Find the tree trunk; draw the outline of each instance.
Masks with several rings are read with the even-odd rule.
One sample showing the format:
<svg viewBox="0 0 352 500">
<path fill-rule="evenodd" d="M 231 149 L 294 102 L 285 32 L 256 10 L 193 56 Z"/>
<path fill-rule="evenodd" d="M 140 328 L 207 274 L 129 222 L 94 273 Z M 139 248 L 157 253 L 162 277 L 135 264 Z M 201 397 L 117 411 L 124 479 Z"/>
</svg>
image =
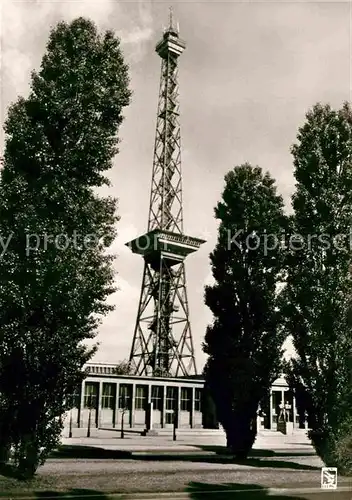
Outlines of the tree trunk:
<svg viewBox="0 0 352 500">
<path fill-rule="evenodd" d="M 0 425 L 0 464 L 4 464 L 8 462 L 10 458 L 11 444 L 11 434 L 10 427 L 3 422 Z"/>
<path fill-rule="evenodd" d="M 28 435 L 24 437 L 20 446 L 18 461 L 18 470 L 20 474 L 24 477 L 29 478 L 33 477 L 39 465 L 39 451 L 35 435 Z"/>
<path fill-rule="evenodd" d="M 9 461 L 10 457 L 10 453 L 11 447 L 10 443 L 6 442 L 3 442 L 5 441 L 1 439 L 0 446 L 0 464 L 5 464 Z"/>
<path fill-rule="evenodd" d="M 240 413 L 232 416 L 230 424 L 227 428 L 225 428 L 227 440 L 227 446 L 232 453 L 234 454 L 235 458 L 242 459 L 247 458 L 249 453 L 251 450 L 256 438 L 256 426 L 252 417 L 248 414 Z"/>
</svg>

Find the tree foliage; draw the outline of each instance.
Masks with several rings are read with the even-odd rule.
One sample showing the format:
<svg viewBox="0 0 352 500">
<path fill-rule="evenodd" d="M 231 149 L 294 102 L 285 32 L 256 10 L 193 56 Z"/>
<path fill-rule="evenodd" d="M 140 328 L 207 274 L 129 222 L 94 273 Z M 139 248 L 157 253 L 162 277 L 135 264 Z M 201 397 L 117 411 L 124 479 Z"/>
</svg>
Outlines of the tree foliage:
<svg viewBox="0 0 352 500">
<path fill-rule="evenodd" d="M 123 119 L 122 110 L 130 101 L 128 70 L 121 52 L 119 41 L 112 32 L 98 33 L 94 23 L 81 17 L 69 24 L 62 22 L 51 32 L 40 70 L 32 73 L 29 98 L 20 98 L 10 107 L 5 127 L 6 143 L 0 189 L 0 230 L 2 241 L 9 243 L 0 260 L 0 405 L 1 449 L 4 460 L 10 447 L 14 448 L 19 469 L 31 475 L 58 441 L 62 427 L 61 415 L 68 408 L 70 397 L 84 377 L 83 366 L 94 353 L 94 348 L 87 348 L 84 341 L 95 337 L 100 318 L 112 309 L 104 301 L 114 289 L 112 259 L 107 250 L 115 236 L 116 200 L 97 196 L 95 188 L 109 183 L 104 173 L 111 168 L 118 142 L 117 132 Z"/>
<path fill-rule="evenodd" d="M 339 431 L 351 417 L 352 411 L 351 356 L 352 352 L 351 315 L 351 234 L 352 205 L 352 110 L 346 103 L 338 112 L 329 107 L 318 104 L 307 113 L 306 122 L 299 130 L 298 141 L 292 148 L 295 169 L 296 191 L 293 197 L 295 241 L 288 254 L 288 266 L 287 285 L 282 295 L 282 309 L 286 331 L 292 334 L 297 356 L 291 363 L 291 379 L 299 394 L 303 394 L 311 428 L 311 437 L 318 453 L 328 465 L 338 465 L 335 453 Z"/>
<path fill-rule="evenodd" d="M 274 181 L 268 173 L 264 174 L 260 168 L 245 164 L 236 167 L 225 176 L 225 187 L 221 200 L 215 208 L 215 218 L 220 221 L 217 244 L 210 256 L 212 272 L 216 284 L 205 288 L 205 302 L 214 315 L 213 324 L 207 328 L 203 350 L 209 355 L 205 369 L 205 377 L 215 403 L 218 417 L 226 432 L 228 445 L 238 457 L 246 456 L 254 443 L 256 432 L 253 425 L 259 403 L 281 371 L 282 345 L 286 335 L 278 328 L 279 316 L 276 309 L 277 287 L 282 275 L 284 260 L 284 251 L 280 243 L 286 220 L 283 211 L 283 200 L 276 192 Z"/>
<path fill-rule="evenodd" d="M 135 373 L 134 372 L 131 365 L 129 361 L 125 360 L 123 360 L 116 364 L 116 365 L 114 368 L 114 373 L 117 375 L 132 375 Z"/>
</svg>

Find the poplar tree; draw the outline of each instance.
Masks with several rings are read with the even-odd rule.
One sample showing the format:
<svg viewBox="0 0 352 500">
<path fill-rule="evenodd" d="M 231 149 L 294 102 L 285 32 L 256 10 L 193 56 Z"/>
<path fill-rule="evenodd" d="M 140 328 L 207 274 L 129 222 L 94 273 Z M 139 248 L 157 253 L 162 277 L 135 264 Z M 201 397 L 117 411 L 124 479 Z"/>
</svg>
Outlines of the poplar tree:
<svg viewBox="0 0 352 500">
<path fill-rule="evenodd" d="M 101 318 L 112 309 L 105 300 L 114 290 L 113 256 L 109 254 L 108 248 L 116 235 L 115 226 L 118 220 L 115 198 L 98 196 L 96 189 L 109 184 L 106 174 L 118 149 L 118 131 L 123 119 L 122 110 L 130 101 L 128 70 L 121 51 L 119 39 L 110 31 L 99 33 L 93 22 L 80 17 L 71 23 L 61 22 L 51 32 L 39 71 L 32 73 L 28 98 L 20 97 L 10 108 L 5 126 L 6 142 L 0 185 L 0 229 L 3 245 L 0 266 L 0 444 L 2 459 L 6 461 L 10 447 L 15 450 L 15 462 L 20 472 L 31 476 L 58 443 L 62 427 L 62 413 L 69 408 L 72 395 L 84 377 L 83 365 L 91 358 L 96 349 L 87 347 L 86 341 L 94 338 Z"/>
<path fill-rule="evenodd" d="M 316 104 L 306 115 L 306 122 L 299 129 L 296 143 L 292 149 L 295 171 L 296 191 L 293 197 L 295 242 L 288 254 L 287 285 L 282 295 L 282 310 L 286 331 L 292 335 L 297 357 L 290 362 L 291 371 L 290 377 L 298 394 L 302 395 L 309 418 L 310 436 L 317 452 L 327 465 L 339 467 L 340 471 L 352 471 L 352 391 L 351 362 L 352 356 L 351 265 L 352 177 L 352 108 L 347 104 L 337 111 L 326 105 Z M 349 452 L 347 447 L 341 452 L 339 447 L 349 439 Z"/>
<path fill-rule="evenodd" d="M 215 284 L 205 288 L 205 302 L 214 315 L 213 323 L 207 329 L 203 348 L 208 357 L 205 369 L 205 377 L 217 410 L 217 416 L 227 435 L 227 444 L 237 458 L 246 458 L 255 440 L 256 434 L 255 422 L 259 403 L 267 394 L 273 382 L 281 374 L 282 345 L 286 335 L 279 327 L 279 315 L 276 309 L 277 286 L 282 276 L 284 261 L 284 250 L 281 244 L 282 234 L 286 224 L 282 197 L 277 194 L 274 180 L 259 168 L 245 164 L 236 167 L 225 176 L 225 186 L 221 200 L 215 208 L 215 217 L 220 222 L 216 247 L 210 256 L 211 266 Z"/>
</svg>

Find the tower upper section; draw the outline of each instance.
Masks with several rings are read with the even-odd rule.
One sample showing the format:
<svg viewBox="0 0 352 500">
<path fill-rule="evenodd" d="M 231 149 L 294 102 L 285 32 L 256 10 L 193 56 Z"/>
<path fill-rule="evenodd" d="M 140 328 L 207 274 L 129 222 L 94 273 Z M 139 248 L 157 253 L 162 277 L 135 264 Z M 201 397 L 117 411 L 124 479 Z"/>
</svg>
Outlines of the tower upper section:
<svg viewBox="0 0 352 500">
<path fill-rule="evenodd" d="M 163 37 L 156 46 L 156 51 L 162 59 L 166 59 L 169 54 L 177 57 L 182 54 L 182 53 L 186 47 L 186 43 L 179 38 L 178 28 L 173 27 L 172 14 L 170 14 L 170 23 L 169 27 L 165 31 Z"/>
<path fill-rule="evenodd" d="M 136 375 L 154 374 L 160 376 L 181 375 L 186 376 L 196 372 L 194 349 L 190 325 L 184 260 L 187 255 L 197 250 L 204 241 L 184 234 L 183 227 L 181 156 L 181 137 L 179 115 L 178 60 L 186 45 L 179 37 L 177 30 L 173 25 L 171 12 L 170 22 L 155 50 L 161 58 L 161 71 L 154 151 L 149 213 L 147 233 L 128 243 L 133 252 L 143 255 L 145 263 L 141 293 L 133 342 L 130 357 L 130 361 Z"/>
<path fill-rule="evenodd" d="M 179 38 L 178 29 L 174 27 L 171 13 L 169 26 L 164 32 L 163 37 L 156 47 L 156 51 L 161 58 L 161 71 L 154 152 L 150 207 L 148 221 L 148 232 L 156 229 L 183 234 L 182 182 L 181 165 L 181 137 L 179 115 L 178 58 L 186 46 L 184 42 Z"/>
</svg>

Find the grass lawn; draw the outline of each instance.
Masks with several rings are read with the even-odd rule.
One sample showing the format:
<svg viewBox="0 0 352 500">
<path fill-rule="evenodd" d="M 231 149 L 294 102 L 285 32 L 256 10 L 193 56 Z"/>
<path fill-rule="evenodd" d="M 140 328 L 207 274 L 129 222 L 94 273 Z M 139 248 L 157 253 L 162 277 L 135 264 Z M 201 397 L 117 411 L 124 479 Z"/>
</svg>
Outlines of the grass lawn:
<svg viewBox="0 0 352 500">
<path fill-rule="evenodd" d="M 174 472 L 167 470 L 144 472 L 133 470 L 133 464 L 128 474 L 111 469 L 91 471 L 90 463 L 84 462 L 80 471 L 74 472 L 46 471 L 43 467 L 32 481 L 24 481 L 0 475 L 0 497 L 5 498 L 29 497 L 36 498 L 78 496 L 82 498 L 88 496 L 92 499 L 108 499 L 110 493 L 165 492 L 176 491 L 190 492 L 192 499 L 207 499 L 207 492 L 217 490 L 217 494 L 210 498 L 231 498 L 237 495 L 231 494 L 232 489 L 243 489 L 238 498 L 262 498 L 267 497 L 266 490 L 269 486 L 290 488 L 305 487 L 319 487 L 316 475 L 311 471 L 292 471 L 269 469 L 264 470 L 258 469 L 252 471 L 240 470 L 235 472 L 215 470 L 197 471 L 180 471 Z M 352 500 L 352 481 L 345 478 L 338 485 L 351 486 L 351 493 L 345 500 Z M 286 496 L 284 500 L 298 500 L 306 497 L 298 496 Z M 259 491 L 254 496 L 252 492 L 246 491 L 255 488 Z M 331 495 L 331 499 L 336 497 Z"/>
</svg>

